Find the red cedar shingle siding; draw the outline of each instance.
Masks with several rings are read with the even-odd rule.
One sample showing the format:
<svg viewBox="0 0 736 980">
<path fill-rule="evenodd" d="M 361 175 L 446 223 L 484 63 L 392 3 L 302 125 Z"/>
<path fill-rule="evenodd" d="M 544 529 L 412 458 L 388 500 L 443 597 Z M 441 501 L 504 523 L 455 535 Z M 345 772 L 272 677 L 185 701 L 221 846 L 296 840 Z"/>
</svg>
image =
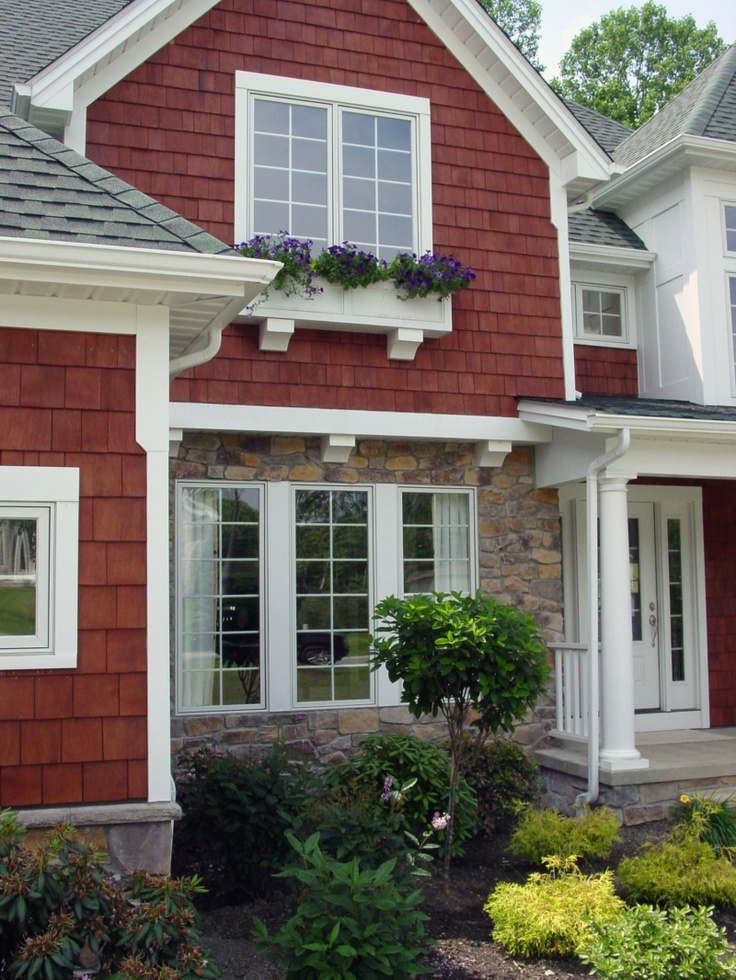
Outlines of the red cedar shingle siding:
<svg viewBox="0 0 736 980">
<path fill-rule="evenodd" d="M 576 388 L 584 394 L 638 397 L 638 374 L 637 351 L 629 349 L 580 345 L 575 344 L 575 368 Z"/>
<path fill-rule="evenodd" d="M 146 798 L 145 457 L 134 438 L 135 380 L 135 340 L 128 337 L 0 328 L 0 465 L 76 466 L 80 469 L 79 636 L 78 668 L 68 671 L 0 671 L 0 806 L 28 806 Z M 129 726 L 127 739 L 121 737 L 122 726 Z"/>
<path fill-rule="evenodd" d="M 706 600 L 708 631 L 708 652 L 711 726 L 731 726 L 736 724 L 736 656 L 732 639 L 736 632 L 736 562 L 733 551 L 734 530 L 736 526 L 736 496 L 732 483 L 707 480 L 703 485 L 703 507 L 705 551 Z"/>
<path fill-rule="evenodd" d="M 454 300 L 454 329 L 451 336 L 423 343 L 413 363 L 388 361 L 385 337 L 298 330 L 286 354 L 259 353 L 255 325 L 231 326 L 216 361 L 182 375 L 172 386 L 173 399 L 208 402 L 470 414 L 514 414 L 516 395 L 563 397 L 556 233 L 549 220 L 548 170 L 404 0 L 384 0 L 378 17 L 351 0 L 307 0 L 286 4 L 263 0 L 225 0 L 89 109 L 87 155 L 227 242 L 233 238 L 235 70 L 246 70 L 428 97 L 432 105 L 434 246 L 473 267 L 479 277 L 473 286 Z"/>
</svg>

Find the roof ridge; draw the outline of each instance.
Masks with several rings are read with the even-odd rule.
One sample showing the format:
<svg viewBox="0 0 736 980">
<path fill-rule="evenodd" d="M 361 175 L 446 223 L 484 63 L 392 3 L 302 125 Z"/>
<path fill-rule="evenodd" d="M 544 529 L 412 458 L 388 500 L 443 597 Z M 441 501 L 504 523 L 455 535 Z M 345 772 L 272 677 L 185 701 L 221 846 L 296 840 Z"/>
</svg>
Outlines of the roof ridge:
<svg viewBox="0 0 736 980">
<path fill-rule="evenodd" d="M 736 73 L 736 43 L 734 43 L 698 76 L 702 79 L 707 73 L 716 76 L 713 80 L 707 79 L 703 95 L 716 96 L 715 100 L 701 97 L 696 102 L 683 130 L 688 132 L 692 135 L 702 136 Z"/>
<path fill-rule="evenodd" d="M 135 212 L 148 222 L 157 226 L 188 248 L 201 253 L 216 254 L 232 251 L 232 246 L 225 243 L 153 198 L 112 174 L 9 111 L 0 109 L 0 125 L 34 150 L 53 160 L 98 191 L 108 195 L 121 207 Z"/>
</svg>

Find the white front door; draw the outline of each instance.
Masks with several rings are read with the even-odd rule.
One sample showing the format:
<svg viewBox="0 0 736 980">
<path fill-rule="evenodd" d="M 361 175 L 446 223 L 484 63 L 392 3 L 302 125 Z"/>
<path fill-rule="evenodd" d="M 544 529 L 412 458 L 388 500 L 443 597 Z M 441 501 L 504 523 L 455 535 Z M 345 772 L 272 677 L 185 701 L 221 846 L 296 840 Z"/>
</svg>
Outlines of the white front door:
<svg viewBox="0 0 736 980">
<path fill-rule="evenodd" d="M 629 545 L 629 559 L 632 613 L 632 643 L 634 671 L 634 702 L 636 711 L 660 709 L 660 640 L 654 524 L 654 505 L 650 503 L 629 503 L 628 511 Z"/>
</svg>

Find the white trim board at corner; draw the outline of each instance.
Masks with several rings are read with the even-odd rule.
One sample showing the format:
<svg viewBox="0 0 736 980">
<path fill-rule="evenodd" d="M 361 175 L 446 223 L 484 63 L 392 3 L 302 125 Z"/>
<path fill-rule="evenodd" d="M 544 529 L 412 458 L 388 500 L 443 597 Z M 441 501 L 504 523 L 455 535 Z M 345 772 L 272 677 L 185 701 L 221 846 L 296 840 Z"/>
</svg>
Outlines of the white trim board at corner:
<svg viewBox="0 0 736 980">
<path fill-rule="evenodd" d="M 265 406 L 229 405 L 172 402 L 170 406 L 170 427 L 185 431 L 238 432 L 267 434 L 336 435 L 353 435 L 365 438 L 426 440 L 456 442 L 472 442 L 486 440 L 506 440 L 516 444 L 534 445 L 551 441 L 551 433 L 548 427 L 522 421 L 517 418 L 371 411 L 317 409 Z"/>
</svg>

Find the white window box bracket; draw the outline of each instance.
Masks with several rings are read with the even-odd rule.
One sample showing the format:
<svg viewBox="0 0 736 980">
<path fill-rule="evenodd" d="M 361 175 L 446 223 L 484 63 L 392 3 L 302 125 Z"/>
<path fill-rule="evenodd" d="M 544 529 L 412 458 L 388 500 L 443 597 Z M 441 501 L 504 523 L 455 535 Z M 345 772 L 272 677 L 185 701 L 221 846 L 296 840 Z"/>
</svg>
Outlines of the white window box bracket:
<svg viewBox="0 0 736 980">
<path fill-rule="evenodd" d="M 317 280 L 323 291 L 310 299 L 295 295 L 271 294 L 267 301 L 256 307 L 251 315 L 245 309 L 237 322 L 258 324 L 259 330 L 259 346 L 261 350 L 285 352 L 295 329 L 301 328 L 386 335 L 387 351 L 389 359 L 413 360 L 423 339 L 442 337 L 452 331 L 452 298 L 438 299 L 432 296 L 402 300 L 392 282 L 377 283 L 367 287 L 348 290 L 336 285 Z"/>
</svg>

